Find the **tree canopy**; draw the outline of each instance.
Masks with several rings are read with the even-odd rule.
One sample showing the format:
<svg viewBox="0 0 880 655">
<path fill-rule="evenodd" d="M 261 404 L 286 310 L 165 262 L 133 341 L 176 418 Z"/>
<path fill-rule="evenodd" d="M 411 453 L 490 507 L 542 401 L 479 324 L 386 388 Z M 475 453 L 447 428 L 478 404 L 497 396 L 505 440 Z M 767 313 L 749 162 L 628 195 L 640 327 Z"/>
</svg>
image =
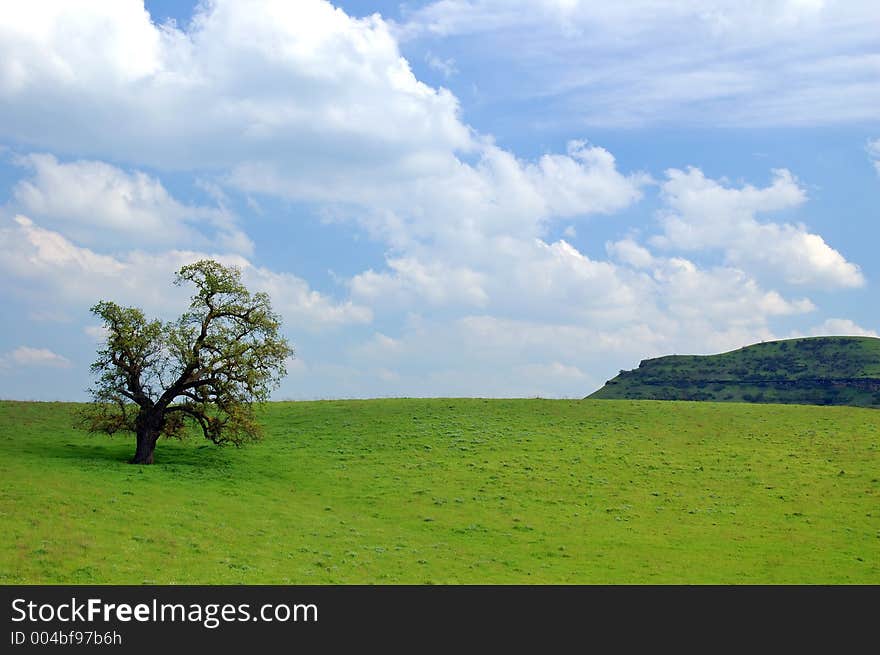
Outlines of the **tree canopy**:
<svg viewBox="0 0 880 655">
<path fill-rule="evenodd" d="M 213 444 L 239 444 L 260 438 L 260 427 L 254 417 L 254 403 L 266 401 L 286 373 L 285 362 L 294 352 L 280 332 L 281 318 L 273 311 L 267 293 L 250 293 L 242 283 L 240 270 L 208 259 L 182 267 L 175 276 L 174 285 L 193 284 L 196 289 L 188 310 L 175 321 L 148 320 L 141 309 L 103 300 L 90 309 L 102 319 L 108 335 L 91 368 L 97 379 L 91 390 L 93 401 L 81 414 L 80 425 L 91 432 L 130 432 L 136 434 L 137 446 L 132 463 L 151 464 L 157 440 L 162 436 L 182 439 L 194 425 Z"/>
</svg>

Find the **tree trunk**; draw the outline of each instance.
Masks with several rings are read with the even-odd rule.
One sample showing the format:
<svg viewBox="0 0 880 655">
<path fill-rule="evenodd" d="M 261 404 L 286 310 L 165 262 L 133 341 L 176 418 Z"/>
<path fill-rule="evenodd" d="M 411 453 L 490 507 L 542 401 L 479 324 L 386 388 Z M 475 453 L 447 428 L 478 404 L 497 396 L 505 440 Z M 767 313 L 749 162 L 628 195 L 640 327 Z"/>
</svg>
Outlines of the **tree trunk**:
<svg viewBox="0 0 880 655">
<path fill-rule="evenodd" d="M 136 423 L 136 453 L 129 463 L 146 465 L 153 464 L 153 453 L 162 428 L 162 416 L 152 412 L 142 412 L 138 417 Z"/>
</svg>

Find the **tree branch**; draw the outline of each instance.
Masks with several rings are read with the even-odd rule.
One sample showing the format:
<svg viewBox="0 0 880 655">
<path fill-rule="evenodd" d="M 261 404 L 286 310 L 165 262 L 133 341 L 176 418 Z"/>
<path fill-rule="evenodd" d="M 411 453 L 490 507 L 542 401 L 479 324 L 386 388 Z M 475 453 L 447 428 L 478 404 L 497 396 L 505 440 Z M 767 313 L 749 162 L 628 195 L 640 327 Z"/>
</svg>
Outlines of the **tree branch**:
<svg viewBox="0 0 880 655">
<path fill-rule="evenodd" d="M 207 417 L 202 413 L 197 411 L 191 407 L 184 405 L 177 405 L 166 408 L 166 413 L 178 412 L 182 412 L 196 419 L 200 426 L 206 439 L 212 441 L 216 441 L 211 435 L 207 423 Z"/>
</svg>

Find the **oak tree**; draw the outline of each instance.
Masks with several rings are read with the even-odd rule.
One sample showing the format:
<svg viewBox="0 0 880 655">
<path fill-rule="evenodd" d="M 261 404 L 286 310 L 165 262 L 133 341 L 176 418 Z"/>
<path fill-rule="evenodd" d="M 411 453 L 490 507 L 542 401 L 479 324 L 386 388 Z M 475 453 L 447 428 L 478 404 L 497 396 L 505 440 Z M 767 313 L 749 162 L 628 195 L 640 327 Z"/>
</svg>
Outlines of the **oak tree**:
<svg viewBox="0 0 880 655">
<path fill-rule="evenodd" d="M 260 437 L 260 427 L 255 419 L 254 404 L 265 401 L 286 373 L 285 360 L 294 353 L 280 333 L 280 317 L 272 311 L 267 293 L 250 293 L 242 283 L 240 270 L 210 260 L 202 260 L 179 269 L 174 284 L 192 283 L 196 289 L 187 312 L 175 321 L 148 320 L 140 309 L 102 300 L 90 310 L 102 319 L 108 336 L 91 368 L 97 379 L 91 390 L 93 400 L 80 415 L 80 426 L 92 432 L 132 432 L 136 437 L 136 450 L 131 463 L 151 465 L 157 441 L 162 436 L 180 439 L 194 429 L 215 444 L 240 444 Z"/>
</svg>

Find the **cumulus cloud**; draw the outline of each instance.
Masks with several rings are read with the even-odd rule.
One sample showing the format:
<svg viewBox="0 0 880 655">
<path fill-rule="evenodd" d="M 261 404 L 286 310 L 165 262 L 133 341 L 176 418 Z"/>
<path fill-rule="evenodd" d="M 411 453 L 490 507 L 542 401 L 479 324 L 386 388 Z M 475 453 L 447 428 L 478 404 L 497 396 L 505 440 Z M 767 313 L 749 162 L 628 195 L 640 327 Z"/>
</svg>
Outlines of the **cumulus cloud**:
<svg viewBox="0 0 880 655">
<path fill-rule="evenodd" d="M 526 167 L 528 178 L 534 187 L 539 190 L 547 206 L 546 213 L 551 216 L 565 217 L 588 213 L 610 213 L 627 206 L 642 197 L 639 188 L 651 181 L 649 176 L 641 173 L 626 177 L 617 171 L 614 156 L 603 148 L 590 145 L 584 141 L 576 140 L 568 143 L 568 155 L 544 155 L 534 164 Z"/>
<path fill-rule="evenodd" d="M 756 218 L 758 214 L 790 209 L 802 205 L 807 196 L 792 174 L 786 170 L 776 170 L 771 184 L 763 189 L 746 184 L 740 188 L 729 187 L 706 177 L 699 169 L 690 168 L 686 171 L 670 169 L 661 190 L 667 207 L 661 216 L 664 233 L 653 241 L 661 247 L 685 250 L 721 250 L 729 263 L 775 274 L 791 284 L 820 286 L 830 288 L 861 287 L 864 283 L 864 278 L 858 266 L 848 261 L 819 235 L 811 233 L 802 225 L 763 223 Z"/>
<path fill-rule="evenodd" d="M 323 0 L 263 0 L 247 3 L 224 0 L 198 4 L 188 32 L 171 25 L 155 25 L 139 0 L 123 0 L 111 3 L 89 0 L 73 6 L 60 0 L 3 13 L 0 22 L 0 134 L 26 143 L 172 169 L 229 167 L 245 160 L 284 160 L 288 167 L 305 173 L 344 162 L 343 152 L 356 161 L 367 157 L 378 165 L 391 166 L 409 154 L 470 148 L 471 132 L 458 120 L 458 103 L 449 91 L 432 89 L 415 78 L 384 21 L 377 16 L 356 20 Z"/>
<path fill-rule="evenodd" d="M 879 53 L 874 32 L 880 16 L 880 7 L 870 0 L 768 0 L 764 2 L 641 0 L 612 4 L 574 0 L 436 0 L 406 12 L 396 32 L 414 48 L 422 43 L 447 57 L 466 51 L 471 61 L 488 60 L 511 71 L 502 84 L 490 78 L 478 80 L 482 86 L 490 86 L 499 104 L 540 98 L 540 121 L 552 123 L 567 120 L 576 125 L 710 124 L 735 126 L 817 124 L 875 120 L 880 93 L 875 80 Z"/>
<path fill-rule="evenodd" d="M 323 0 L 263 0 L 248 4 L 220 0 L 199 5 L 188 31 L 153 24 L 138 2 L 119 2 L 108 12 L 101 3 L 85 3 L 74 12 L 63 2 L 50 3 L 35 11 L 7 12 L 0 21 L 0 134 L 26 144 L 166 169 L 210 170 L 244 191 L 326 203 L 352 204 L 367 229 L 396 245 L 423 238 L 465 239 L 473 232 L 525 230 L 536 236 L 547 219 L 617 211 L 639 200 L 646 175 L 619 173 L 613 156 L 605 149 L 579 141 L 570 142 L 567 154 L 547 154 L 534 161 L 521 161 L 462 123 L 457 99 L 448 90 L 431 88 L 415 78 L 388 24 L 376 15 L 356 20 Z M 82 161 L 59 168 L 57 161 L 31 158 L 39 177 L 73 183 L 87 174 L 87 183 L 74 198 L 79 215 L 95 215 L 107 225 L 133 224 L 117 215 L 138 211 L 154 220 L 158 213 L 179 217 L 199 211 L 172 205 L 157 180 Z M 88 211 L 107 189 L 130 187 L 134 201 L 113 216 Z M 17 190 L 31 216 L 48 203 L 49 192 L 31 180 Z M 75 46 L 90 39 L 101 41 L 92 49 Z"/>
<path fill-rule="evenodd" d="M 627 253 L 619 263 L 593 260 L 565 241 L 551 243 L 508 240 L 487 243 L 487 248 L 496 248 L 475 264 L 483 275 L 487 301 L 478 314 L 459 296 L 444 299 L 459 311 L 439 314 L 429 300 L 415 294 L 397 309 L 406 314 L 398 333 L 377 333 L 358 347 L 350 360 L 364 370 L 383 365 L 399 372 L 402 380 L 421 390 L 476 395 L 482 391 L 505 395 L 576 395 L 596 387 L 613 373 L 611 362 L 634 364 L 644 357 L 672 353 L 712 353 L 774 338 L 772 319 L 807 314 L 816 309 L 808 298 L 786 298 L 777 291 L 762 288 L 758 282 L 740 269 L 724 266 L 701 268 L 685 258 L 658 256 L 631 241 L 615 244 L 612 250 Z"/>
<path fill-rule="evenodd" d="M 65 357 L 54 352 L 47 348 L 37 348 L 26 346 L 20 346 L 10 352 L 0 355 L 0 368 L 33 367 L 68 368 L 72 366 L 71 362 Z"/>
<path fill-rule="evenodd" d="M 877 331 L 865 328 L 860 326 L 850 319 L 831 318 L 826 320 L 821 324 L 813 327 L 805 334 L 796 336 L 853 336 L 880 337 Z"/>
<path fill-rule="evenodd" d="M 158 179 L 139 171 L 127 172 L 100 161 L 79 161 L 60 163 L 55 156 L 45 154 L 33 154 L 16 158 L 16 162 L 30 171 L 33 175 L 18 182 L 13 189 L 13 197 L 18 209 L 48 225 L 61 228 L 77 241 L 91 245 L 118 245 L 127 241 L 138 248 L 186 244 L 191 247 L 208 246 L 249 254 L 253 251 L 253 243 L 234 223 L 234 218 L 224 209 L 183 205 L 172 197 Z"/>
<path fill-rule="evenodd" d="M 648 249 L 640 245 L 633 238 L 628 238 L 614 242 L 608 242 L 606 245 L 606 250 L 611 257 L 634 268 L 640 269 L 650 267 L 655 261 L 654 257 Z"/>
<path fill-rule="evenodd" d="M 83 308 L 104 296 L 163 315 L 185 305 L 187 290 L 168 287 L 175 269 L 205 255 L 241 267 L 248 287 L 269 292 L 289 329 L 309 331 L 315 345 L 330 328 L 355 327 L 293 372 L 299 395 L 375 395 L 377 389 L 406 394 L 576 395 L 602 383 L 614 364 L 671 352 L 717 352 L 773 336 L 772 321 L 814 311 L 812 301 L 773 289 L 777 281 L 811 286 L 850 287 L 863 283 L 856 266 L 803 226 L 759 221 L 760 214 L 797 209 L 807 197 L 792 174 L 779 170 L 765 189 L 709 180 L 698 170 L 670 171 L 661 186 L 664 207 L 659 238 L 640 244 L 634 236 L 607 243 L 607 259 L 573 242 L 588 241 L 587 221 L 632 207 L 655 182 L 645 173 L 622 170 L 612 153 L 599 145 L 573 139 L 563 152 L 521 158 L 465 124 L 455 95 L 418 81 L 398 48 L 399 29 L 376 16 L 356 20 L 323 0 L 200 3 L 190 27 L 156 26 L 136 1 L 109 3 L 87 0 L 74 9 L 61 0 L 0 15 L 0 136 L 13 141 L 19 151 L 38 149 L 56 154 L 21 157 L 29 176 L 15 187 L 10 208 L 21 214 L 0 227 L 0 271 L 17 283 L 2 290 L 34 310 Z M 385 262 L 346 279 L 342 299 L 318 292 L 298 276 L 261 267 L 250 252 L 250 242 L 224 207 L 238 190 L 257 208 L 265 195 L 317 205 L 320 211 L 358 222 L 386 247 Z M 615 7 L 547 0 L 543 7 L 566 37 L 580 33 L 579 43 L 630 44 L 649 30 L 628 5 Z M 716 96 L 720 88 L 749 89 L 752 73 L 735 70 L 681 70 L 679 65 L 646 84 L 647 77 L 621 80 L 658 93 Z M 175 199 L 158 178 L 171 170 L 195 175 L 217 207 L 192 206 Z M 515 4 L 448 1 L 447 8 L 485 12 L 484 19 L 502 27 L 522 25 Z M 618 74 L 607 58 L 578 68 L 582 77 Z M 109 248 L 98 232 L 115 241 L 149 239 L 135 249 Z M 721 14 L 709 20 L 719 36 L 736 40 Z M 582 17 L 600 14 L 615 28 L 605 34 Z M 657 105 L 634 96 L 625 105 L 652 112 Z M 421 19 L 442 8 L 434 3 L 410 22 L 418 33 Z M 555 221 L 564 221 L 566 239 L 554 239 Z M 721 252 L 720 262 L 703 262 L 706 251 Z M 763 18 L 748 28 L 761 31 Z"/>
<path fill-rule="evenodd" d="M 638 200 L 646 176 L 621 174 L 608 150 L 573 141 L 565 155 L 548 154 L 533 162 L 521 161 L 462 123 L 457 99 L 448 90 L 431 88 L 415 78 L 387 23 L 377 16 L 356 20 L 323 0 L 263 0 L 249 4 L 220 0 L 199 5 L 189 31 L 153 24 L 138 2 L 120 2 L 107 12 L 100 3 L 85 3 L 74 12 L 63 2 L 41 6 L 39 21 L 31 11 L 7 12 L 0 20 L 0 135 L 35 146 L 168 169 L 210 170 L 247 192 L 272 194 L 298 200 L 354 204 L 367 227 L 395 244 L 440 233 L 457 234 L 511 227 L 536 230 L 550 217 L 613 212 Z M 154 184 L 141 179 L 148 215 L 158 193 Z M 93 50 L 73 46 L 90 38 L 102 41 Z"/>
<path fill-rule="evenodd" d="M 349 356 L 354 371 L 368 371 L 382 366 L 397 371 L 400 380 L 386 388 L 389 394 L 423 395 L 583 397 L 599 387 L 620 368 L 635 366 L 642 358 L 673 353 L 705 353 L 726 351 L 750 343 L 775 338 L 762 317 L 732 325 L 716 325 L 711 330 L 708 321 L 695 322 L 666 313 L 659 321 L 647 316 L 645 321 L 632 321 L 613 326 L 595 326 L 590 324 L 507 318 L 478 313 L 449 321 L 426 318 L 410 320 L 400 334 L 391 339 L 370 339 Z"/>
<path fill-rule="evenodd" d="M 209 257 L 241 269 L 245 284 L 252 290 L 269 292 L 276 310 L 281 313 L 287 326 L 318 330 L 346 324 L 370 322 L 373 313 L 367 308 L 348 301 L 338 302 L 310 288 L 304 280 L 288 273 L 280 273 L 255 265 L 241 255 L 175 250 L 155 253 L 133 250 L 118 256 L 100 254 L 76 244 L 59 233 L 41 227 L 27 217 L 17 216 L 11 224 L 0 226 L 0 271 L 26 283 L 20 287 L 7 289 L 6 293 L 18 293 L 25 301 L 55 308 L 67 306 L 81 308 L 102 299 L 143 307 L 149 312 L 166 316 L 169 312 L 175 314 L 185 307 L 189 290 L 170 286 L 173 275 L 181 266 Z"/>
<path fill-rule="evenodd" d="M 401 312 L 436 312 L 438 305 L 460 313 L 477 307 L 493 315 L 528 320 L 540 315 L 544 320 L 574 325 L 581 324 L 610 329 L 637 322 L 665 324 L 670 314 L 701 322 L 707 333 L 738 322 L 764 322 L 773 317 L 795 315 L 816 309 L 808 298 L 787 298 L 777 291 L 765 289 L 744 269 L 730 265 L 702 267 L 683 257 L 658 255 L 629 239 L 608 246 L 614 260 L 593 259 L 565 240 L 546 242 L 540 239 L 500 237 L 483 240 L 479 253 L 467 253 L 467 268 L 457 268 L 461 253 L 434 247 L 420 247 L 406 260 L 391 260 L 389 272 L 368 271 L 352 279 L 352 297 L 359 302 Z"/>
<path fill-rule="evenodd" d="M 315 186 L 306 179 L 288 177 L 286 173 L 269 164 L 248 164 L 236 168 L 230 180 L 245 191 L 268 193 L 294 199 L 302 198 L 329 203 L 351 203 L 362 208 L 356 219 L 375 236 L 398 248 L 407 248 L 424 241 L 440 242 L 463 252 L 482 248 L 483 238 L 505 234 L 530 237 L 540 235 L 552 219 L 614 213 L 638 201 L 649 178 L 641 173 L 624 174 L 618 170 L 613 156 L 605 149 L 578 141 L 572 142 L 566 155 L 546 155 L 535 161 L 522 161 L 509 152 L 486 141 L 480 147 L 472 164 L 449 153 L 432 161 L 427 169 L 418 159 L 405 171 L 391 174 L 383 169 L 366 169 L 355 175 L 335 174 L 332 185 Z"/>
<path fill-rule="evenodd" d="M 96 293 L 161 311 L 176 300 L 168 288 L 171 271 L 206 252 L 242 267 L 252 287 L 269 291 L 288 323 L 320 327 L 368 323 L 375 309 L 488 307 L 493 293 L 503 298 L 497 305 L 522 311 L 510 286 L 549 306 L 549 296 L 568 297 L 578 282 L 602 282 L 604 265 L 582 257 L 562 243 L 546 244 L 540 238 L 550 220 L 616 212 L 639 200 L 648 176 L 621 172 L 609 151 L 582 141 L 572 141 L 565 152 L 522 161 L 461 121 L 458 101 L 448 90 L 432 88 L 415 79 L 388 25 L 377 16 L 355 20 L 323 0 L 239 2 L 219 1 L 199 5 L 188 31 L 153 24 L 138 2 L 119 2 L 108 12 L 101 3 L 85 2 L 74 13 L 64 2 L 48 3 L 37 12 L 0 16 L 0 133 L 20 144 L 80 158 L 69 163 L 44 154 L 23 159 L 33 174 L 15 188 L 15 202 L 22 215 L 0 231 L 1 268 L 18 279 L 22 299 L 60 299 L 66 304 L 94 302 Z M 97 157 L 158 170 L 191 170 L 246 192 L 337 206 L 390 246 L 385 270 L 368 270 L 350 280 L 351 300 L 335 301 L 315 291 L 300 278 L 259 268 L 221 240 L 220 216 L 175 201 L 156 177 L 99 162 Z M 90 229 L 99 225 L 117 231 L 164 232 L 155 247 L 105 254 Z M 544 275 L 543 268 L 561 282 L 570 271 L 575 280 L 547 295 L 528 282 L 529 275 Z M 517 258 L 527 268 L 511 286 L 502 270 Z M 180 230 L 190 229 L 208 239 L 190 244 Z M 223 189 L 210 193 L 222 207 Z M 80 46 L 89 40 L 100 41 L 92 49 Z"/>
<path fill-rule="evenodd" d="M 373 306 L 391 303 L 407 306 L 417 302 L 426 302 L 431 305 L 439 305 L 451 303 L 461 303 L 479 306 L 486 304 L 488 297 L 483 287 L 485 283 L 483 275 L 466 268 L 449 267 L 440 262 L 423 263 L 412 257 L 387 260 L 390 271 L 378 273 L 370 269 L 353 277 L 350 284 L 353 296 Z"/>
<path fill-rule="evenodd" d="M 688 260 L 676 257 L 665 261 L 654 272 L 655 279 L 663 285 L 665 304 L 670 314 L 685 320 L 715 321 L 720 325 L 748 323 L 774 316 L 782 316 L 810 312 L 816 308 L 809 299 L 787 300 L 778 292 L 763 290 L 757 282 L 739 269 L 724 267 L 702 270 Z"/>
</svg>

